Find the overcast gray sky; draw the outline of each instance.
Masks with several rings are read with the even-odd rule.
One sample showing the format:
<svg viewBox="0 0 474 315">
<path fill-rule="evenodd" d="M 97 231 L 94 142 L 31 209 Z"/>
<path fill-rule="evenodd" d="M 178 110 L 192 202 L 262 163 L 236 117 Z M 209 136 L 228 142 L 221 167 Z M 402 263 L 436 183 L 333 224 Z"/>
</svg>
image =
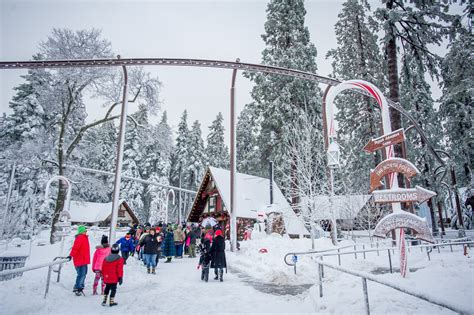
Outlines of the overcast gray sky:
<svg viewBox="0 0 474 315">
<path fill-rule="evenodd" d="M 37 50 L 38 43 L 46 39 L 53 27 L 74 29 L 97 28 L 103 30 L 103 37 L 111 41 L 114 51 L 124 57 L 163 57 L 215 59 L 232 61 L 239 57 L 242 62 L 259 63 L 264 46 L 261 37 L 264 31 L 267 1 L 105 1 L 96 1 L 0 0 L 1 20 L 0 60 L 28 60 Z M 204 136 L 208 135 L 207 128 L 220 110 L 223 114 L 227 129 L 229 118 L 229 107 L 231 70 L 171 67 L 154 66 L 146 69 L 158 76 L 163 84 L 160 96 L 163 102 L 162 109 L 167 111 L 170 123 L 175 128 L 183 109 L 188 109 L 190 123 L 197 119 L 201 121 Z M 318 49 L 317 63 L 320 75 L 328 75 L 331 71 L 330 61 L 324 59 L 327 51 L 336 46 L 334 26 L 342 6 L 343 0 L 306 0 L 306 23 L 311 34 L 311 39 Z M 8 103 L 14 93 L 12 88 L 22 82 L 19 76 L 26 72 L 15 70 L 1 70 L 0 75 L 0 112 L 9 112 Z M 237 111 L 241 110 L 245 104 L 251 101 L 250 94 L 252 83 L 239 74 L 237 81 Z M 87 107 L 90 121 L 96 119 L 104 113 L 104 109 L 92 102 Z M 137 109 L 132 107 L 129 112 Z"/>
<path fill-rule="evenodd" d="M 260 63 L 264 45 L 260 36 L 264 31 L 267 1 L 61 1 L 37 0 L 33 1 L 1 0 L 1 23 L 0 60 L 28 60 L 37 50 L 38 43 L 46 39 L 53 27 L 74 29 L 95 28 L 102 29 L 104 37 L 111 41 L 115 52 L 125 57 L 181 57 L 226 60 L 235 60 L 238 56 L 243 62 Z M 197 119 L 201 121 L 204 135 L 207 135 L 207 128 L 220 110 L 223 114 L 227 125 L 229 120 L 229 97 L 231 70 L 170 67 L 147 67 L 147 70 L 157 75 L 163 84 L 161 92 L 162 109 L 167 110 L 171 126 L 176 126 L 183 110 L 188 109 L 190 122 Z M 324 57 L 328 49 L 335 46 L 334 26 L 343 1 L 322 0 L 306 2 L 306 23 L 310 31 L 312 40 L 318 50 L 318 65 L 320 74 L 327 75 L 330 71 L 330 64 Z M 8 112 L 8 102 L 14 93 L 11 89 L 22 81 L 19 76 L 25 72 L 15 70 L 4 70 L 0 73 L 1 95 L 0 112 Z M 237 80 L 237 103 L 239 112 L 251 99 L 249 94 L 252 84 L 240 74 Z M 87 107 L 90 121 L 101 116 L 103 109 L 94 104 Z"/>
</svg>

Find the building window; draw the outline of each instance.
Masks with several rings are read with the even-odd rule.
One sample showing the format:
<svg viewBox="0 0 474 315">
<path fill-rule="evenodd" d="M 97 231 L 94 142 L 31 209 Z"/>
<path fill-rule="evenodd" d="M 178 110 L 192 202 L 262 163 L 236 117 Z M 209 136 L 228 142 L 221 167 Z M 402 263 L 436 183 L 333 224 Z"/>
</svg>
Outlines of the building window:
<svg viewBox="0 0 474 315">
<path fill-rule="evenodd" d="M 119 210 L 118 213 L 118 217 L 123 217 L 121 218 L 125 217 L 125 210 Z"/>
<path fill-rule="evenodd" d="M 209 212 L 211 212 L 215 211 L 216 203 L 216 198 L 217 198 L 216 196 L 212 196 L 211 198 L 210 196 L 209 203 Z"/>
</svg>

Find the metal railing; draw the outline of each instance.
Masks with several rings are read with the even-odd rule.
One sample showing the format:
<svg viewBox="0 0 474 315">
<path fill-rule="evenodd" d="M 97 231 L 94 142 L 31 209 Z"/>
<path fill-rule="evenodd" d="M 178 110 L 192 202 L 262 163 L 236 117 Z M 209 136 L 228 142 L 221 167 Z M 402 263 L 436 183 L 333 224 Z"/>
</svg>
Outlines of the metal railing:
<svg viewBox="0 0 474 315">
<path fill-rule="evenodd" d="M 324 267 L 326 267 L 361 278 L 362 280 L 362 286 L 364 297 L 364 302 L 366 314 L 370 314 L 369 295 L 367 285 L 367 280 L 377 283 L 423 300 L 450 310 L 460 314 L 469 314 L 471 310 L 464 309 L 448 301 L 440 301 L 439 298 L 431 296 L 429 294 L 417 292 L 410 287 L 397 284 L 393 282 L 380 279 L 380 277 L 372 275 L 368 273 L 353 270 L 330 263 L 326 262 L 322 260 L 317 260 L 318 267 L 319 289 L 319 296 L 323 298 L 323 289 Z"/>
<path fill-rule="evenodd" d="M 52 262 L 45 263 L 33 266 L 23 267 L 21 268 L 5 270 L 0 272 L 0 277 L 5 276 L 12 274 L 21 273 L 48 267 L 48 271 L 46 285 L 44 298 L 46 298 L 49 291 L 50 281 L 53 270 L 53 266 L 59 265 L 59 269 L 54 271 L 58 273 L 57 282 L 61 281 L 60 280 L 60 275 L 63 264 L 70 261 L 67 257 L 55 257 Z"/>
<path fill-rule="evenodd" d="M 438 298 L 432 297 L 424 293 L 417 292 L 408 287 L 401 286 L 395 283 L 383 280 L 378 277 L 365 272 L 362 272 L 346 268 L 341 266 L 341 255 L 354 255 L 357 260 L 357 253 L 362 253 L 365 260 L 366 256 L 365 253 L 372 252 L 387 251 L 390 271 L 393 274 L 392 260 L 392 256 L 391 252 L 395 252 L 395 247 L 365 249 L 363 245 L 363 249 L 345 252 L 341 252 L 342 249 L 352 248 L 356 249 L 358 245 L 352 245 L 318 251 L 314 251 L 287 253 L 284 257 L 284 262 L 288 265 L 293 267 L 296 275 L 296 269 L 297 259 L 292 259 L 292 263 L 288 262 L 287 258 L 291 256 L 302 255 L 316 255 L 316 262 L 318 266 L 319 292 L 320 297 L 323 297 L 323 290 L 324 266 L 362 278 L 362 285 L 366 314 L 370 314 L 370 309 L 368 295 L 367 280 L 373 281 L 404 293 L 418 298 L 461 314 L 468 314 L 471 310 L 466 310 L 454 305 L 448 301 L 440 301 Z M 407 246 L 408 251 L 418 248 L 422 251 L 425 247 L 429 261 L 433 248 L 437 248 L 439 253 L 441 247 L 450 246 L 452 251 L 452 246 L 461 245 L 464 247 L 469 247 L 474 244 L 474 241 L 466 240 L 462 240 L 454 242 L 445 242 L 434 244 L 426 244 L 411 246 Z M 338 256 L 338 265 L 330 263 L 324 261 L 323 258 L 328 256 Z"/>
<path fill-rule="evenodd" d="M 375 252 L 379 255 L 381 251 L 386 251 L 389 264 L 390 273 L 393 273 L 392 256 L 398 248 L 394 247 L 375 248 L 365 249 L 365 244 L 357 244 L 317 251 L 295 252 L 287 253 L 284 257 L 284 262 L 289 266 L 293 267 L 296 275 L 296 269 L 297 259 L 292 258 L 298 255 L 317 255 L 317 257 L 338 256 L 338 265 L 341 266 L 341 256 L 346 255 L 354 255 L 354 258 L 357 259 L 357 254 L 362 254 L 364 259 L 366 259 L 366 253 Z M 410 252 L 411 250 L 419 248 L 422 252 L 425 247 L 428 259 L 431 260 L 430 254 L 434 248 L 437 248 L 439 254 L 440 253 L 440 249 L 449 245 L 453 253 L 453 246 L 460 245 L 466 246 L 470 248 L 471 245 L 474 245 L 474 241 L 466 240 L 461 241 L 451 242 L 445 242 L 433 244 L 426 244 L 407 246 L 407 251 Z M 354 251 L 340 251 L 348 248 L 354 248 Z M 292 257 L 291 262 L 287 261 L 290 256 Z M 362 247 L 362 250 L 356 250 L 357 247 Z"/>
</svg>

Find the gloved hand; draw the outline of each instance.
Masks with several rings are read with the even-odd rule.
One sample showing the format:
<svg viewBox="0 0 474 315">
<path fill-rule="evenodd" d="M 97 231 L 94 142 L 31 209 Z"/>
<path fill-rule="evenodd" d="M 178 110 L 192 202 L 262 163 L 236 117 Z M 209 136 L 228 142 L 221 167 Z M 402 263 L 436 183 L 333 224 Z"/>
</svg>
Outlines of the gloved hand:
<svg viewBox="0 0 474 315">
<path fill-rule="evenodd" d="M 199 270 L 201 266 L 202 265 L 197 265 L 197 269 Z"/>
<path fill-rule="evenodd" d="M 122 285 L 123 281 L 122 277 L 118 278 L 119 285 Z"/>
<path fill-rule="evenodd" d="M 70 256 L 65 257 L 70 261 L 71 261 L 72 257 Z"/>
</svg>

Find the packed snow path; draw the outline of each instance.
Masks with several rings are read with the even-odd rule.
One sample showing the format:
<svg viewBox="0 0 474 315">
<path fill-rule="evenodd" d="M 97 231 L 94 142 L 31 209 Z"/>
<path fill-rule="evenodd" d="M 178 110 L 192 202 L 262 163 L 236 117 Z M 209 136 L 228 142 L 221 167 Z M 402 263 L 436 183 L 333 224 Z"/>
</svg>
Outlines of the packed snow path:
<svg viewBox="0 0 474 315">
<path fill-rule="evenodd" d="M 306 313 L 314 311 L 309 303 L 304 301 L 303 297 L 286 295 L 280 296 L 263 293 L 242 282 L 238 276 L 231 273 L 224 274 L 224 282 L 220 282 L 213 279 L 214 275 L 212 268 L 208 284 L 200 280 L 200 270 L 196 269 L 198 258 L 173 259 L 172 263 L 159 262 L 156 275 L 148 274 L 142 262 L 131 256 L 124 268 L 124 276 L 123 285 L 118 287 L 117 294 L 115 300 L 120 305 L 113 307 L 99 305 L 102 299 L 100 295 L 92 296 L 92 290 L 93 274 L 89 271 L 86 281 L 85 296 L 76 297 L 72 292 L 75 273 L 72 263 L 68 263 L 63 270 L 62 278 L 60 284 L 52 281 L 48 298 L 43 300 L 45 279 L 47 270 L 43 269 L 27 273 L 21 278 L 10 280 L 17 282 L 12 292 L 2 292 L 0 300 L 1 308 L 0 314 L 69 314 L 73 313 L 90 314 L 124 313 L 133 314 L 153 311 L 161 314 L 168 313 L 194 314 L 199 313 L 289 313 L 293 312 Z M 32 281 L 33 276 L 39 281 Z"/>
</svg>

